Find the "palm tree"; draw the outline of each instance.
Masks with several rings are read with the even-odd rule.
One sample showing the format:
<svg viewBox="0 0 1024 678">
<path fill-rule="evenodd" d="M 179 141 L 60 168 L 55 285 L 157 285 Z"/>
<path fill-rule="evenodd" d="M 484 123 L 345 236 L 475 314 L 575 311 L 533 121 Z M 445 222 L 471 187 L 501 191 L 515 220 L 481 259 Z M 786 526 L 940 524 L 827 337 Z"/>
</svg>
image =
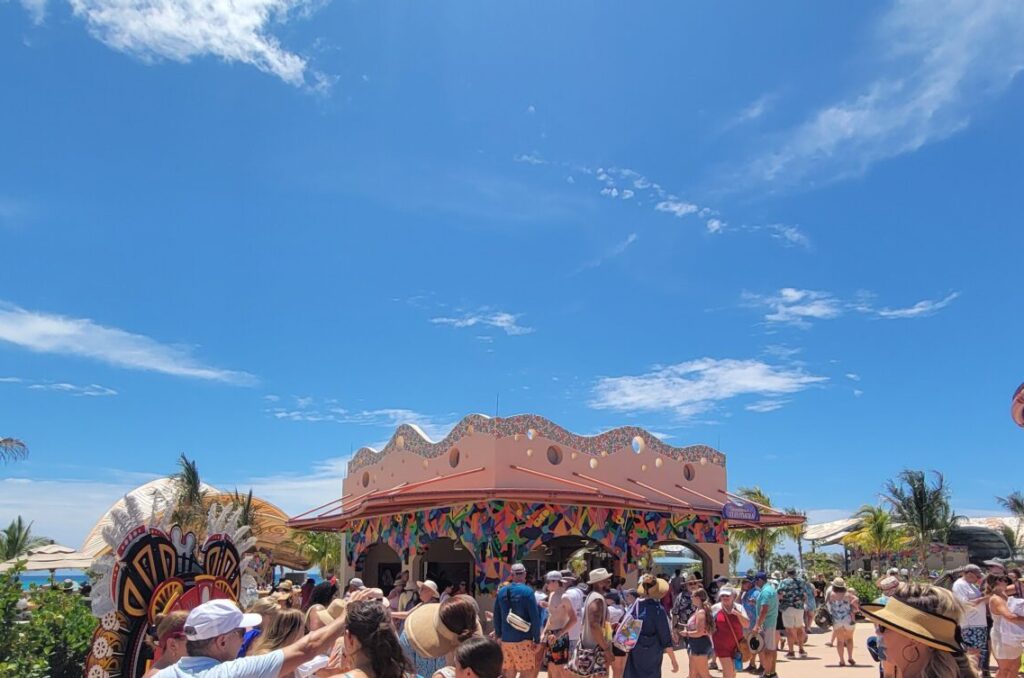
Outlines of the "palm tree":
<svg viewBox="0 0 1024 678">
<path fill-rule="evenodd" d="M 16 438 L 2 437 L 0 440 L 0 461 L 7 462 L 22 459 L 26 457 L 28 453 L 28 447 L 24 442 Z"/>
<path fill-rule="evenodd" d="M 730 534 L 729 539 L 729 557 L 731 566 L 730 571 L 733 575 L 738 575 L 739 563 L 742 551 L 742 548 L 735 538 L 733 534 Z"/>
<path fill-rule="evenodd" d="M 762 571 L 766 569 L 769 560 L 774 552 L 782 543 L 786 537 L 785 528 L 737 528 L 730 531 L 730 537 L 754 559 L 757 569 Z M 738 495 L 756 504 L 771 507 L 771 500 L 758 486 L 738 489 Z"/>
<path fill-rule="evenodd" d="M 196 462 L 181 454 L 179 460 L 179 472 L 171 476 L 174 483 L 175 491 L 175 506 L 172 515 L 172 522 L 181 526 L 183 530 L 202 530 L 206 523 L 206 515 L 208 508 L 206 498 L 206 492 L 203 488 Z"/>
<path fill-rule="evenodd" d="M 321 574 L 325 578 L 336 572 L 341 562 L 342 538 L 340 533 L 332 532 L 323 532 L 304 531 L 296 533 L 295 542 L 301 555 L 307 559 L 320 570 Z"/>
<path fill-rule="evenodd" d="M 27 554 L 33 548 L 51 543 L 51 540 L 41 537 L 34 537 L 31 532 L 32 523 L 26 525 L 19 515 L 16 519 L 12 520 L 8 527 L 0 532 L 0 560 L 5 561 L 20 557 Z"/>
<path fill-rule="evenodd" d="M 998 529 L 1000 533 L 1007 542 L 1011 550 L 1011 559 L 1016 559 L 1020 550 L 1018 541 L 1019 536 L 1018 531 L 1006 524 L 1001 524 Z"/>
<path fill-rule="evenodd" d="M 1020 541 L 1022 523 L 1024 523 L 1024 495 L 1019 491 L 1014 491 L 1006 497 L 996 497 L 996 502 L 1009 511 L 1017 520 L 1016 528 L 1012 530 L 1013 539 L 1008 539 L 1015 558 L 1017 553 Z"/>
<path fill-rule="evenodd" d="M 804 560 L 802 548 L 802 542 L 803 536 L 806 530 L 806 520 L 799 523 L 781 528 L 784 532 L 786 536 L 795 541 L 798 553 L 798 563 L 800 568 L 804 569 Z M 806 518 L 806 514 L 792 507 L 790 507 L 783 510 L 788 515 L 800 516 Z"/>
<path fill-rule="evenodd" d="M 884 557 L 899 552 L 911 542 L 904 532 L 893 524 L 892 516 L 885 508 L 878 506 L 865 505 L 853 516 L 860 520 L 860 526 L 843 539 L 844 544 L 855 547 L 880 564 Z"/>
<path fill-rule="evenodd" d="M 943 474 L 932 470 L 933 482 L 929 483 L 925 472 L 906 469 L 900 473 L 897 479 L 888 481 L 882 498 L 890 504 L 893 518 L 902 525 L 918 550 L 920 571 L 925 571 L 928 552 L 931 542 L 945 538 L 947 542 L 950 529 L 959 521 L 959 517 L 954 515 L 950 506 L 950 490 L 945 484 Z"/>
<path fill-rule="evenodd" d="M 235 508 L 242 508 L 239 514 L 238 527 L 248 526 L 252 535 L 257 536 L 259 529 L 256 512 L 256 508 L 253 503 L 253 492 L 251 488 L 246 495 L 242 495 L 236 488 L 233 494 L 230 498 L 231 505 Z"/>
</svg>

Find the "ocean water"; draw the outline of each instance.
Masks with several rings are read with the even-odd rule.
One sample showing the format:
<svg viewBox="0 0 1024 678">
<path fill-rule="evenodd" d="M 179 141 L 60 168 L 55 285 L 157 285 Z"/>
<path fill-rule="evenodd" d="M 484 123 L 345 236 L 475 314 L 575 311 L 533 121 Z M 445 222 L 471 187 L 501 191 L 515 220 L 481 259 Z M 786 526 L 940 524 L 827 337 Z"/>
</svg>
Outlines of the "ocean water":
<svg viewBox="0 0 1024 678">
<path fill-rule="evenodd" d="M 51 583 L 51 578 L 49 573 L 24 573 L 19 576 L 24 590 L 28 590 L 32 585 L 41 586 Z M 58 586 L 66 579 L 70 579 L 76 582 L 80 586 L 88 581 L 87 576 L 83 573 L 76 571 L 67 571 L 69 572 L 58 571 L 54 578 Z"/>
</svg>

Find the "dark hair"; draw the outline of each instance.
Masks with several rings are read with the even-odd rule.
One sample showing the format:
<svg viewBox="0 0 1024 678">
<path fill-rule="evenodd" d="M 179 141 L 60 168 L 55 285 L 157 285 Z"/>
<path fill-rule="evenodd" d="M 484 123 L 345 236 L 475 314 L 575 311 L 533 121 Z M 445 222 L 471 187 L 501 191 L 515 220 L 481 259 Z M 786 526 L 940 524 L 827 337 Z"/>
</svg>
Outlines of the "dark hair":
<svg viewBox="0 0 1024 678">
<path fill-rule="evenodd" d="M 337 585 L 326 581 L 318 584 L 313 588 L 307 603 L 307 608 L 313 605 L 318 604 L 328 607 L 335 596 L 337 592 Z"/>
<path fill-rule="evenodd" d="M 470 669 L 480 678 L 499 678 L 502 674 L 502 668 L 503 658 L 501 646 L 493 640 L 482 637 L 472 637 L 459 645 L 455 652 L 456 662 L 461 667 Z"/>
<path fill-rule="evenodd" d="M 1007 574 L 1012 574 L 1010 573 L 1016 574 L 1019 579 L 1021 576 L 1021 570 L 1018 568 L 1009 568 L 1011 569 L 1007 570 Z"/>
<path fill-rule="evenodd" d="M 477 608 L 470 599 L 459 596 L 453 596 L 440 605 L 438 612 L 439 619 L 446 628 L 457 635 L 460 641 L 466 640 L 475 634 L 478 622 Z"/>
<path fill-rule="evenodd" d="M 210 646 L 217 637 L 208 639 L 195 641 L 191 640 L 186 640 L 186 655 L 190 657 L 209 657 Z"/>
<path fill-rule="evenodd" d="M 984 584 L 984 595 L 991 595 L 994 591 L 996 585 L 1000 582 L 1004 582 L 1008 584 L 1012 584 L 1012 580 L 1008 575 L 998 574 L 987 574 Z"/>
<path fill-rule="evenodd" d="M 714 635 L 716 629 L 715 616 L 712 611 L 707 592 L 703 589 L 699 589 L 692 594 L 692 598 L 697 600 L 699 608 L 705 612 L 705 624 L 709 635 Z"/>
<path fill-rule="evenodd" d="M 378 600 L 364 600 L 351 603 L 347 608 L 347 631 L 360 641 L 363 651 L 369 660 L 375 678 L 403 678 L 406 673 L 413 672 L 413 668 L 403 651 L 391 622 L 390 612 L 382 606 Z"/>
</svg>

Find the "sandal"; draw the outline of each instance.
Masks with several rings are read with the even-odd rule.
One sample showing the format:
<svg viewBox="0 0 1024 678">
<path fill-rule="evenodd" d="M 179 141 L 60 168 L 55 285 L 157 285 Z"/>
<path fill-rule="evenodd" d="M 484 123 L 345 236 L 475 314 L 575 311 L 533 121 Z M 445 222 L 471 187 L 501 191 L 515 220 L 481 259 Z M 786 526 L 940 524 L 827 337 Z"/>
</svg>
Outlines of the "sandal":
<svg viewBox="0 0 1024 678">
<path fill-rule="evenodd" d="M 852 666 L 856 665 L 856 663 L 851 657 L 848 661 L 848 663 Z"/>
<path fill-rule="evenodd" d="M 844 660 L 840 660 L 839 662 L 839 666 L 841 667 L 845 667 L 846 666 L 846 662 Z"/>
</svg>

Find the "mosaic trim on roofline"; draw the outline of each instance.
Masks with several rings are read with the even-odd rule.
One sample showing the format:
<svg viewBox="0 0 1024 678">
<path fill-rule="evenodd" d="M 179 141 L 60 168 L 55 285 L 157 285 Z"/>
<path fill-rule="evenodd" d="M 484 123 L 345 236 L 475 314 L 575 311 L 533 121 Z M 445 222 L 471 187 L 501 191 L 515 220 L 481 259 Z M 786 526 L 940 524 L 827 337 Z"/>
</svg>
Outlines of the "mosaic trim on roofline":
<svg viewBox="0 0 1024 678">
<path fill-rule="evenodd" d="M 431 441 L 417 427 L 405 424 L 399 426 L 385 447 L 380 452 L 368 446 L 359 449 L 348 464 L 349 474 L 378 462 L 396 450 L 408 451 L 426 458 L 435 458 L 445 454 L 464 437 L 473 433 L 488 434 L 498 438 L 533 435 L 595 457 L 627 451 L 631 453 L 633 440 L 637 437 L 643 439 L 645 449 L 678 461 L 699 462 L 703 459 L 720 466 L 725 466 L 725 455 L 706 444 L 683 447 L 675 447 L 668 445 L 646 430 L 633 426 L 619 427 L 594 436 L 584 436 L 573 433 L 539 415 L 524 414 L 505 418 L 493 418 L 478 414 L 471 414 L 462 419 L 445 438 L 438 442 Z"/>
<path fill-rule="evenodd" d="M 507 576 L 512 563 L 520 561 L 534 548 L 561 536 L 584 536 L 604 546 L 617 560 L 618 575 L 636 569 L 638 559 L 658 541 L 681 541 L 696 544 L 726 544 L 728 539 L 727 523 L 720 516 L 696 514 L 679 516 L 650 511 L 536 503 L 495 501 L 431 509 L 403 515 L 353 520 L 346 532 L 345 558 L 360 573 L 366 552 L 377 543 L 387 544 L 406 563 L 415 555 L 423 555 L 432 542 L 442 538 L 461 541 L 477 563 L 477 586 L 480 593 L 493 591 Z"/>
</svg>

